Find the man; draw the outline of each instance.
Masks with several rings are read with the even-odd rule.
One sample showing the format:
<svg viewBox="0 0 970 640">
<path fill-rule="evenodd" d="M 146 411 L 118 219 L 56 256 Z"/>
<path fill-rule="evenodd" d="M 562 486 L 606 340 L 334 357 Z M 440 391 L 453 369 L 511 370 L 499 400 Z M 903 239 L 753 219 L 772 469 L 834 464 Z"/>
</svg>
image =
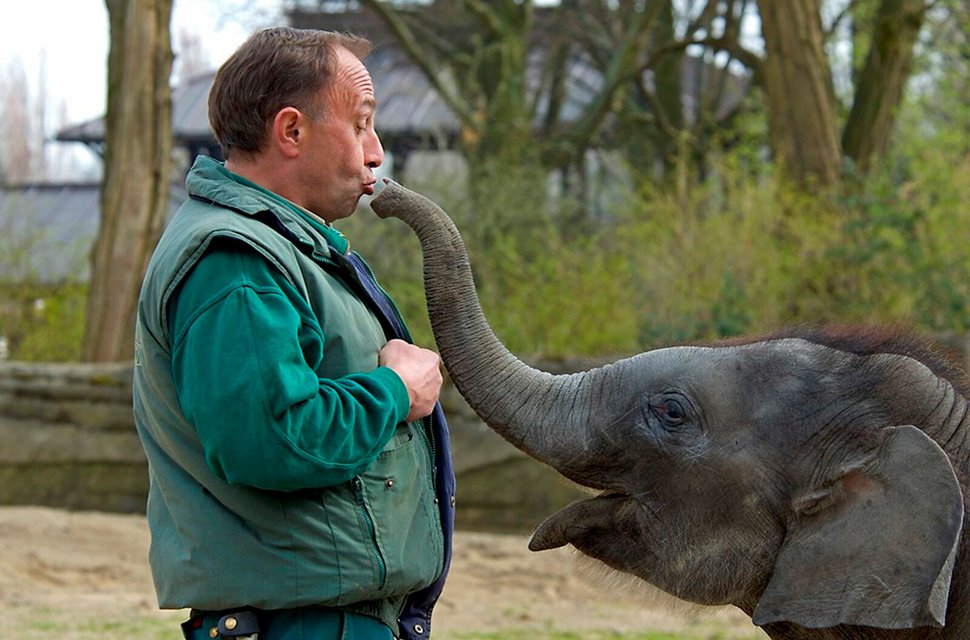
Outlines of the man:
<svg viewBox="0 0 970 640">
<path fill-rule="evenodd" d="M 139 303 L 133 403 L 137 427 L 149 461 L 151 481 L 147 515 L 152 537 L 150 560 L 160 607 L 193 610 L 182 630 L 186 638 L 259 637 L 264 640 L 425 638 L 429 633 L 431 609 L 441 591 L 450 558 L 454 481 L 446 426 L 437 401 L 442 378 L 437 354 L 412 345 L 395 308 L 331 222 L 352 214 L 362 194 L 371 194 L 384 153 L 374 128 L 375 101 L 372 80 L 361 60 L 370 50 L 365 40 L 329 32 L 276 28 L 255 33 L 217 72 L 209 97 L 209 119 L 226 161 L 198 157 L 185 181 L 189 199 L 169 224 L 150 262 Z"/>
</svg>

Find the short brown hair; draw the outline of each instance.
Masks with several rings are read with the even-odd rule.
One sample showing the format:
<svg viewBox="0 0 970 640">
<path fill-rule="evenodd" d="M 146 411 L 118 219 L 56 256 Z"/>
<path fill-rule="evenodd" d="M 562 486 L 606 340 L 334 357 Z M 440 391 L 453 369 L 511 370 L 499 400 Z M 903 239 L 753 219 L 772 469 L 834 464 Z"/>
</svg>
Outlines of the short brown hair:
<svg viewBox="0 0 970 640">
<path fill-rule="evenodd" d="M 347 34 L 320 30 L 277 27 L 262 30 L 249 37 L 226 61 L 218 70 L 209 93 L 208 108 L 210 125 L 226 159 L 234 151 L 253 153 L 261 151 L 269 124 L 279 111 L 289 105 L 304 109 L 318 108 L 311 102 L 333 75 L 336 65 L 335 48 L 342 46 L 361 59 L 370 53 L 371 45 L 366 39 Z"/>
</svg>

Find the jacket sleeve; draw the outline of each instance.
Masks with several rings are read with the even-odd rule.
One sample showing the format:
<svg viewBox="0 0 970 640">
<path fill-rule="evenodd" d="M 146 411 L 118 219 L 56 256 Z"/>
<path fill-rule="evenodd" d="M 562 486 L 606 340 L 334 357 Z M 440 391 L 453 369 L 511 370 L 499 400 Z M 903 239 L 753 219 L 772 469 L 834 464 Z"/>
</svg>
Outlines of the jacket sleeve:
<svg viewBox="0 0 970 640">
<path fill-rule="evenodd" d="M 311 359 L 324 356 L 324 336 L 308 305 L 288 280 L 253 249 L 239 242 L 222 242 L 211 247 L 190 272 L 168 306 L 173 349 L 173 375 L 183 415 L 195 426 L 211 470 L 229 483 L 283 491 L 325 487 L 345 482 L 368 466 L 383 449 L 409 411 L 408 392 L 395 372 L 383 367 L 334 379 L 317 377 Z"/>
</svg>

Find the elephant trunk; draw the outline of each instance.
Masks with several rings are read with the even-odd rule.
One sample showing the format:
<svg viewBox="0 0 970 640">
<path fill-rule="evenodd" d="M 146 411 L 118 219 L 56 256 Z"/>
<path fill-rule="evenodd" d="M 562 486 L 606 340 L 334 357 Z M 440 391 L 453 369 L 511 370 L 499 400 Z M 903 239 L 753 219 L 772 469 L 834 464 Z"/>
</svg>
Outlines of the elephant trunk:
<svg viewBox="0 0 970 640">
<path fill-rule="evenodd" d="M 532 457 L 550 465 L 567 477 L 588 486 L 596 486 L 591 477 L 600 475 L 585 467 L 590 457 L 582 454 L 596 445 L 590 433 L 596 410 L 593 399 L 611 386 L 603 382 L 612 366 L 573 374 L 555 375 L 532 368 L 511 354 L 494 334 L 481 310 L 466 249 L 458 230 L 445 212 L 430 200 L 391 181 L 370 205 L 381 218 L 394 216 L 408 224 L 419 238 L 424 256 L 424 276 L 428 310 L 437 346 L 445 366 L 457 389 L 482 420 L 512 444 Z"/>
</svg>

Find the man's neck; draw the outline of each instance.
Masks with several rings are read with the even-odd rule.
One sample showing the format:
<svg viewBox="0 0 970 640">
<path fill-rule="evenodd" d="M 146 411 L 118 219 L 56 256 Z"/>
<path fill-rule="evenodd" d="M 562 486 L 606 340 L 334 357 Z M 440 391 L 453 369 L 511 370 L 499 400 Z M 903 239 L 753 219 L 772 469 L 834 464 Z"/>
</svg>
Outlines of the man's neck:
<svg viewBox="0 0 970 640">
<path fill-rule="evenodd" d="M 241 161 L 227 159 L 225 162 L 225 168 L 232 173 L 260 186 L 281 196 L 286 197 L 280 183 L 280 178 L 274 174 L 262 169 L 263 163 Z"/>
<path fill-rule="evenodd" d="M 278 176 L 270 175 L 260 169 L 262 163 L 234 162 L 227 160 L 224 167 L 232 173 L 273 193 L 289 202 L 300 209 L 303 213 L 316 222 L 326 227 L 330 227 L 331 223 L 295 201 L 286 195 L 286 190 L 278 186 L 274 187 L 274 179 L 278 181 Z"/>
</svg>

